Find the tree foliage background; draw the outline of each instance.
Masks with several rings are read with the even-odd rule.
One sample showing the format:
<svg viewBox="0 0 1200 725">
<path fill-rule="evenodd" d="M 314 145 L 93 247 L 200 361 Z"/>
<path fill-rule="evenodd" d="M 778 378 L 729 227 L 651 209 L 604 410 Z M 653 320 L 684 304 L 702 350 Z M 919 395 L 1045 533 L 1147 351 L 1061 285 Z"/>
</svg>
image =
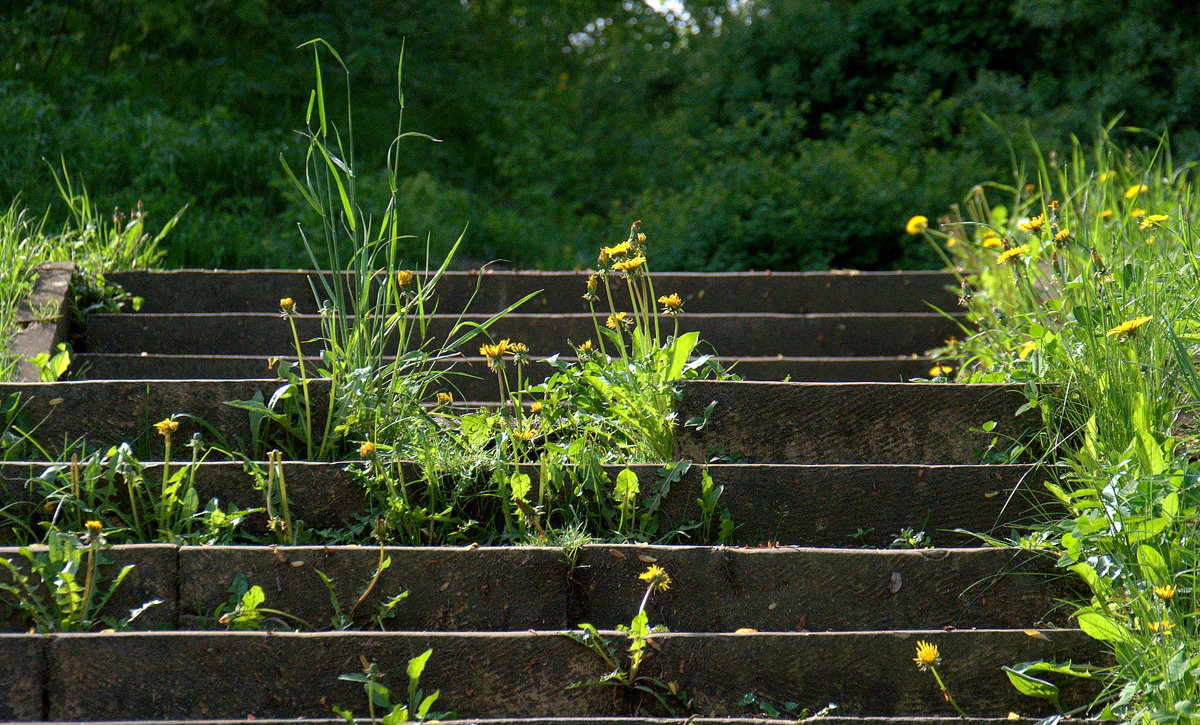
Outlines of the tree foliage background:
<svg viewBox="0 0 1200 725">
<path fill-rule="evenodd" d="M 443 140 L 405 145 L 402 170 L 403 223 L 415 234 L 410 257 L 419 262 L 428 238 L 436 255 L 469 223 L 462 263 L 504 259 L 522 267 L 586 266 L 599 244 L 619 240 L 633 218 L 642 218 L 654 244 L 654 267 L 703 270 L 913 267 L 934 261 L 902 235 L 909 214 L 935 215 L 983 180 L 1012 178 L 1005 140 L 1028 126 L 1045 148 L 1092 135 L 1099 123 L 1123 112 L 1122 123 L 1171 132 L 1177 157 L 1195 158 L 1200 150 L 1196 88 L 1200 87 L 1200 17 L 1188 4 L 1156 0 L 686 0 L 659 12 L 636 0 L 408 0 L 119 0 L 88 2 L 25 1 L 0 9 L 0 200 L 18 197 L 39 212 L 54 205 L 57 192 L 47 166 L 62 161 L 102 205 L 127 208 L 144 199 L 154 223 L 191 204 L 170 240 L 168 263 L 177 266 L 286 267 L 307 265 L 295 225 L 306 222 L 303 201 L 288 188 L 276 156 L 297 153 L 313 71 L 311 54 L 295 47 L 319 35 L 341 50 L 351 67 L 360 184 L 369 203 L 383 194 L 383 154 L 396 126 L 396 59 L 405 40 L 405 126 Z"/>
</svg>

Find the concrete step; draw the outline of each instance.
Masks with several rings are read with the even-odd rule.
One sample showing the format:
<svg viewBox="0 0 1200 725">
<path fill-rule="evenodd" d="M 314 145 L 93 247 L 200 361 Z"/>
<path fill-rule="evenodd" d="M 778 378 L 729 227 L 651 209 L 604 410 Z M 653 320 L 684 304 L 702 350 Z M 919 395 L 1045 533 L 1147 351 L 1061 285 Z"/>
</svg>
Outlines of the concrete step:
<svg viewBox="0 0 1200 725">
<path fill-rule="evenodd" d="M 828 357 L 719 357 L 713 360 L 724 368 L 747 380 L 770 381 L 840 382 L 863 381 L 897 382 L 929 377 L 934 359 L 918 356 Z M 251 379 L 272 375 L 274 368 L 271 357 L 255 355 L 197 355 L 110 353 L 84 353 L 73 356 L 72 376 L 78 379 Z M 456 374 L 449 379 L 457 390 L 459 400 L 483 400 L 496 394 L 495 376 L 487 368 L 484 358 L 468 357 L 438 366 Z M 536 383 L 553 371 L 540 356 L 535 356 L 527 374 Z M 572 356 L 558 356 L 562 362 L 573 363 L 578 359 Z M 316 366 L 319 358 L 306 358 L 306 365 Z"/>
<path fill-rule="evenodd" d="M 405 662 L 428 649 L 433 650 L 420 681 L 425 691 L 440 690 L 438 708 L 452 709 L 461 717 L 589 717 L 605 715 L 665 714 L 652 699 L 612 687 L 570 687 L 574 683 L 599 678 L 611 670 L 598 656 L 555 631 L 498 633 L 406 633 L 152 632 L 0 636 L 0 656 L 9 665 L 0 672 L 0 716 L 9 719 L 89 720 L 138 719 L 329 717 L 331 704 L 362 710 L 362 685 L 337 680 L 339 675 L 361 671 L 360 658 L 380 664 L 395 689 L 403 686 Z M 741 699 L 747 693 L 818 709 L 835 702 L 842 711 L 871 716 L 953 715 L 929 672 L 920 672 L 913 662 L 918 639 L 937 645 L 942 657 L 939 673 L 967 713 L 999 718 L 1011 711 L 1041 715 L 1046 707 L 1018 694 L 1000 668 L 1021 661 L 1041 659 L 1107 662 L 1103 646 L 1076 630 L 909 630 L 905 631 L 836 633 L 655 634 L 639 672 L 685 690 L 695 711 L 717 717 L 745 714 Z M 1099 691 L 1093 682 L 1068 682 L 1061 699 L 1066 708 L 1088 702 Z"/>
<path fill-rule="evenodd" d="M 948 338 L 961 335 L 962 315 L 948 317 L 935 313 L 846 313 L 809 315 L 750 313 L 684 314 L 678 317 L 680 332 L 699 331 L 702 347 L 696 353 L 736 354 L 742 356 L 802 356 L 835 357 L 912 355 L 942 346 Z M 86 351 L 92 353 L 295 356 L 295 347 L 289 321 L 274 313 L 156 314 L 95 314 L 88 317 L 86 328 Z M 580 344 L 596 337 L 597 319 L 586 313 L 533 315 L 513 313 L 495 322 L 489 329 L 492 338 L 526 343 L 534 355 L 569 354 L 573 350 L 568 343 Z M 305 356 L 320 353 L 321 318 L 315 315 L 301 315 L 294 318 Z M 430 345 L 441 344 L 460 321 L 458 315 L 436 315 L 427 320 Z M 664 339 L 673 330 L 673 320 L 665 316 L 659 319 Z M 486 323 L 487 315 L 467 315 L 461 321 L 474 324 Z M 395 351 L 396 339 L 390 338 L 382 345 L 385 351 Z M 464 354 L 475 354 L 481 340 L 470 343 Z M 598 325 L 605 325 L 605 316 L 598 317 Z"/>
<path fill-rule="evenodd" d="M 978 539 L 962 530 L 1005 537 L 1032 521 L 1033 511 L 1048 504 L 1043 485 L 1048 472 L 1026 465 L 788 465 L 710 464 L 707 469 L 715 484 L 723 488 L 718 508 L 727 509 L 735 525 L 731 545 L 776 544 L 825 547 L 888 547 L 903 528 L 926 533 L 934 545 L 957 547 L 978 545 Z M 292 515 L 312 529 L 343 529 L 373 514 L 377 505 L 347 463 L 286 462 L 283 467 Z M 0 465 L 0 500 L 8 501 L 9 511 L 37 526 L 53 513 L 44 511 L 45 492 L 67 485 L 68 473 L 61 463 L 51 474 L 45 462 L 12 462 Z M 193 480 L 201 503 L 217 498 L 222 505 L 245 509 L 263 507 L 263 496 L 240 462 L 205 462 L 195 468 Z M 700 519 L 701 466 L 693 466 L 662 496 L 660 512 L 663 532 Z M 634 465 L 643 502 L 663 491 L 659 465 Z M 262 513 L 249 515 L 241 528 L 251 535 L 267 535 L 267 516 Z M 422 480 L 418 466 L 405 466 L 406 481 Z M 161 478 L 156 464 L 144 463 L 148 481 Z M 611 486 L 622 467 L 609 466 L 604 469 Z M 537 481 L 538 471 L 530 465 L 525 471 Z M 268 465 L 260 461 L 255 464 L 265 477 Z"/>
<path fill-rule="evenodd" d="M 689 313 L 737 312 L 752 309 L 765 313 L 874 312 L 928 312 L 930 303 L 945 311 L 956 308 L 957 296 L 946 289 L 958 287 L 953 275 L 932 271 L 886 272 L 827 272 L 653 273 L 656 294 L 679 293 Z M 109 273 L 105 278 L 122 286 L 129 294 L 143 297 L 143 313 L 182 312 L 276 312 L 280 298 L 294 298 L 301 311 L 314 312 L 318 306 L 312 286 L 322 289 L 319 276 L 311 271 L 263 270 L 228 271 L 178 270 Z M 541 292 L 519 309 L 523 312 L 585 312 L 589 309 L 583 298 L 588 272 L 490 271 L 447 272 L 436 286 L 436 303 L 440 312 L 490 314 L 504 309 L 532 293 Z M 610 282 L 616 299 L 626 297 L 625 282 L 615 275 Z"/>
<path fill-rule="evenodd" d="M 910 383 L 846 383 L 842 384 L 690 381 L 682 383 L 682 395 L 675 408 L 681 426 L 676 431 L 675 458 L 701 461 L 718 459 L 756 463 L 971 463 L 994 436 L 1005 442 L 1038 422 L 1034 412 L 1017 419 L 1016 412 L 1026 402 L 1021 385 Z M 992 433 L 969 432 L 991 421 L 997 425 Z"/>
<path fill-rule="evenodd" d="M 377 629 L 372 618 L 394 595 L 408 593 L 385 624 L 390 631 L 507 631 L 568 629 L 584 621 L 603 629 L 615 629 L 633 618 L 647 586 L 638 576 L 651 564 L 664 568 L 672 579 L 670 589 L 652 597 L 646 609 L 651 619 L 679 632 L 731 632 L 746 628 L 764 632 L 1063 627 L 1070 624 L 1058 601 L 1071 593 L 1061 577 L 1053 576 L 1053 557 L 1001 548 L 893 550 L 616 545 L 585 545 L 572 554 L 556 547 L 386 547 L 382 553 L 391 562 L 365 596 L 381 559 L 380 548 L 353 546 L 177 546 L 170 543 L 114 546 L 105 552 L 98 581 L 107 583 L 125 565 L 134 567 L 101 614 L 116 620 L 147 601 L 161 600 L 133 622 L 135 629 L 225 629 L 217 620 L 236 578 L 264 589 L 267 607 L 291 616 L 272 620 L 264 629 L 338 630 L 337 612 L 320 574 L 330 577 L 342 613 L 352 617 L 353 629 Z M 6 631 L 25 632 L 33 625 L 14 616 L 8 620 Z M 19 564 L 24 561 L 15 548 L 0 548 L 0 557 Z M 11 595 L 0 592 L 0 603 L 11 604 Z"/>
</svg>

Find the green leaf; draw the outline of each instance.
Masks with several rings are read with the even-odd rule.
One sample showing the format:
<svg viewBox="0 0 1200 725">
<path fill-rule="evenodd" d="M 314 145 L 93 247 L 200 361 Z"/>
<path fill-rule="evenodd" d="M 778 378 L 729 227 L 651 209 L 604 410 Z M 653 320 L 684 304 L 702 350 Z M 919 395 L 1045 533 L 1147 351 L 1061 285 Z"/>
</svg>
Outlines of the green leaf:
<svg viewBox="0 0 1200 725">
<path fill-rule="evenodd" d="M 1093 638 L 1102 641 L 1114 643 L 1136 644 L 1136 639 L 1129 629 L 1108 616 L 1092 610 L 1086 610 L 1078 615 L 1077 619 L 1080 629 Z"/>
<path fill-rule="evenodd" d="M 1059 695 L 1059 689 L 1052 683 L 1029 675 L 1004 665 L 1002 668 L 1015 688 L 1023 694 L 1036 698 L 1048 700 L 1057 703 Z"/>
<path fill-rule="evenodd" d="M 618 475 L 616 480 L 615 495 L 618 500 L 627 502 L 639 493 L 639 483 L 637 475 L 627 466 Z"/>
<path fill-rule="evenodd" d="M 432 653 L 432 649 L 427 649 L 425 652 L 409 660 L 407 667 L 407 674 L 409 678 L 409 685 L 408 690 L 410 703 L 415 697 L 419 679 Z"/>
<path fill-rule="evenodd" d="M 1162 586 L 1168 583 L 1169 576 L 1165 559 L 1159 551 L 1147 543 L 1142 543 L 1138 545 L 1136 553 L 1139 566 L 1144 576 L 1156 586 Z"/>
</svg>

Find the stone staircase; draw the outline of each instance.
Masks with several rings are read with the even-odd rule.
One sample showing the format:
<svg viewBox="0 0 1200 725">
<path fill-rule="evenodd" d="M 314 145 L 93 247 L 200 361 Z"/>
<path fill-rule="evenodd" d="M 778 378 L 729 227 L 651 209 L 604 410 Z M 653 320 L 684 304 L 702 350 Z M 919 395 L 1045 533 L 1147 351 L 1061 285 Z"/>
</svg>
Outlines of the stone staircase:
<svg viewBox="0 0 1200 725">
<path fill-rule="evenodd" d="M 1044 473 L 1027 465 L 980 465 L 977 454 L 991 435 L 1019 433 L 1021 392 L 1013 386 L 903 383 L 931 367 L 922 354 L 958 332 L 957 321 L 930 308 L 956 309 L 940 273 L 792 273 L 786 274 L 656 274 L 656 289 L 677 292 L 686 302 L 680 328 L 699 330 L 745 382 L 687 382 L 676 408 L 678 419 L 707 418 L 703 427 L 679 427 L 674 457 L 707 465 L 736 526 L 730 547 L 589 544 L 572 551 L 548 547 L 387 547 L 390 562 L 362 601 L 364 612 L 407 590 L 385 632 L 330 627 L 373 579 L 382 552 L 368 546 L 185 546 L 150 544 L 112 547 L 104 571 L 136 565 L 108 607 L 121 612 L 154 598 L 163 600 L 126 632 L 27 634 L 17 621 L 0 638 L 0 719 L 16 721 L 260 721 L 333 718 L 332 705 L 367 717 L 362 685 L 337 679 L 377 662 L 394 692 L 405 689 L 404 664 L 427 649 L 434 651 L 420 678 L 424 691 L 440 690 L 436 706 L 470 722 L 557 723 L 788 722 L 835 704 L 825 723 L 994 723 L 1014 712 L 1028 718 L 1052 714 L 1046 703 L 1019 695 L 1000 667 L 1034 659 L 1104 662 L 1104 649 L 1072 627 L 1062 601 L 1072 596 L 1047 559 L 1023 551 L 981 547 L 968 531 L 1003 536 L 1035 514 Z M 151 423 L 186 412 L 175 440 L 186 440 L 200 420 L 232 440 L 249 438 L 247 414 L 224 404 L 274 390 L 268 359 L 291 354 L 290 331 L 277 314 L 279 298 L 293 297 L 302 313 L 316 311 L 306 272 L 127 272 L 109 277 L 145 302 L 138 313 L 92 315 L 75 335 L 77 380 L 0 385 L 0 400 L 17 392 L 49 457 L 66 441 L 130 442 L 145 460 L 164 457 Z M 536 358 L 566 350 L 593 330 L 581 295 L 585 277 L 575 273 L 449 272 L 439 285 L 435 337 L 464 308 L 481 320 L 537 289 L 544 292 L 497 325 L 494 334 L 527 342 Z M 653 634 L 641 672 L 688 693 L 694 715 L 668 713 L 646 693 L 614 687 L 570 687 L 611 670 L 598 656 L 560 633 L 591 622 L 624 653 L 624 636 L 613 631 L 635 614 L 646 586 L 638 577 L 651 563 L 666 569 L 673 584 L 648 602 L 649 621 L 671 631 Z M 365 491 L 342 465 L 287 460 L 284 464 L 292 515 L 314 530 L 349 526 L 370 509 Z M 238 576 L 266 590 L 266 605 L 325 631 L 222 631 L 216 615 Z M 240 463 L 212 462 L 196 468 L 198 497 L 254 507 L 263 498 Z M 0 469 L 0 497 L 11 512 L 34 511 L 44 503 L 26 482 L 46 468 L 46 461 L 8 461 Z M 662 515 L 669 525 L 697 519 L 702 466 L 694 465 L 663 494 Z M 936 644 L 943 659 L 938 671 L 970 719 L 958 719 L 933 680 L 913 664 L 918 639 Z M 885 549 L 905 529 L 927 533 L 937 548 Z M 1098 687 L 1064 682 L 1063 708 L 1087 704 Z M 464 379 L 459 397 L 484 402 L 495 383 L 482 373 L 482 385 Z M 654 490 L 657 465 L 632 466 L 643 491 Z M 480 358 L 454 360 L 454 370 L 487 373 Z M 311 314 L 300 317 L 301 338 L 314 337 L 320 320 Z M 262 514 L 247 519 L 247 531 L 265 533 Z M 991 434 L 970 431 L 989 421 L 998 424 Z"/>
</svg>

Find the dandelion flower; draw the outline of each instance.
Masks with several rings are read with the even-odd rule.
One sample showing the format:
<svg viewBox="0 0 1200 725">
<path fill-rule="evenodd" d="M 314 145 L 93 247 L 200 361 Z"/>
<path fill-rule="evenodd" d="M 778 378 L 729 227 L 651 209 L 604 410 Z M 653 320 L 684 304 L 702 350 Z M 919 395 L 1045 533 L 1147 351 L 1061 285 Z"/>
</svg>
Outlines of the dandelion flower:
<svg viewBox="0 0 1200 725">
<path fill-rule="evenodd" d="M 657 565 L 650 565 L 643 573 L 639 575 L 640 579 L 648 583 L 649 587 L 657 590 L 661 592 L 668 590 L 671 583 L 671 579 L 665 570 Z"/>
<path fill-rule="evenodd" d="M 528 347 L 523 343 L 515 343 L 510 346 L 510 351 L 514 359 L 517 364 L 524 364 L 528 362 Z"/>
<path fill-rule="evenodd" d="M 1171 630 L 1175 626 L 1174 623 L 1168 620 L 1160 620 L 1162 621 L 1148 622 L 1147 625 L 1151 632 L 1156 633 L 1161 633 L 1165 634 Z"/>
<path fill-rule="evenodd" d="M 924 641 L 918 640 L 916 651 L 917 657 L 913 660 L 923 672 L 932 667 L 940 664 L 940 654 L 936 645 Z"/>
<path fill-rule="evenodd" d="M 1144 185 L 1135 185 L 1131 186 L 1126 190 L 1124 195 L 1126 199 L 1132 199 L 1148 190 L 1148 186 Z"/>
<path fill-rule="evenodd" d="M 294 311 L 294 301 L 291 297 L 280 298 L 279 302 L 280 310 L 282 315 L 291 315 Z"/>
<path fill-rule="evenodd" d="M 678 314 L 682 309 L 683 302 L 677 293 L 673 293 L 659 297 L 658 301 L 663 307 L 664 314 Z"/>
<path fill-rule="evenodd" d="M 1109 337 L 1117 335 L 1122 335 L 1127 337 L 1131 337 L 1137 334 L 1138 329 L 1152 320 L 1152 316 L 1143 316 L 1122 323 L 1107 331 L 1106 336 Z"/>
<path fill-rule="evenodd" d="M 626 324 L 627 316 L 626 312 L 617 312 L 617 313 L 609 315 L 606 321 L 606 327 L 613 330 L 617 330 L 622 326 Z"/>
<path fill-rule="evenodd" d="M 503 369 L 503 358 L 511 350 L 511 344 L 508 339 L 504 339 L 499 342 L 494 344 L 485 344 L 480 347 L 480 354 L 486 358 L 488 367 L 492 370 Z"/>
<path fill-rule="evenodd" d="M 405 288 L 411 285 L 414 281 L 415 275 L 411 270 L 401 270 L 396 272 L 396 280 L 398 287 Z"/>
<path fill-rule="evenodd" d="M 85 524 L 88 534 L 92 536 L 98 536 L 102 533 L 103 525 L 99 520 L 89 519 Z"/>
<path fill-rule="evenodd" d="M 1012 259 L 1017 258 L 1029 252 L 1029 245 L 1021 245 L 1003 252 L 997 259 L 997 264 L 1003 264 Z"/>
<path fill-rule="evenodd" d="M 630 259 L 615 263 L 612 268 L 616 271 L 625 272 L 633 271 L 645 264 L 646 260 L 644 256 L 639 255 Z"/>
<path fill-rule="evenodd" d="M 954 368 L 944 364 L 938 364 L 931 368 L 928 373 L 932 377 L 936 377 L 947 376 L 953 372 Z"/>
<path fill-rule="evenodd" d="M 985 248 L 1003 248 L 1003 243 L 1000 237 L 994 233 L 985 234 L 981 242 L 981 246 Z"/>
<path fill-rule="evenodd" d="M 154 427 L 159 434 L 165 437 L 169 437 L 170 433 L 177 431 L 180 423 L 169 418 L 154 424 Z"/>
<path fill-rule="evenodd" d="M 1018 227 L 1022 232 L 1031 233 L 1039 232 L 1046 222 L 1046 218 L 1045 214 L 1040 214 L 1025 222 L 1018 223 Z"/>
<path fill-rule="evenodd" d="M 1153 588 L 1156 595 L 1165 600 L 1169 600 L 1173 598 L 1176 592 L 1176 587 L 1173 585 L 1168 585 L 1164 586 L 1157 586 Z"/>
<path fill-rule="evenodd" d="M 1153 226 L 1169 219 L 1169 215 L 1159 214 L 1151 214 L 1143 218 L 1139 225 L 1139 229 L 1147 229 Z"/>
<path fill-rule="evenodd" d="M 1109 170 L 1100 174 L 1098 177 L 1098 181 L 1105 182 L 1110 180 L 1116 177 L 1117 172 L 1113 170 Z"/>
<path fill-rule="evenodd" d="M 598 277 L 594 274 L 590 274 L 587 279 L 586 286 L 588 292 L 594 294 L 596 291 L 598 283 Z"/>
<path fill-rule="evenodd" d="M 1136 208 L 1130 211 L 1130 218 L 1138 219 L 1146 215 L 1146 210 L 1140 208 Z"/>
<path fill-rule="evenodd" d="M 602 247 L 601 252 L 601 257 L 605 259 L 621 255 L 626 254 L 630 251 L 632 244 L 628 241 L 624 241 L 612 247 Z"/>
<path fill-rule="evenodd" d="M 1107 219 L 1111 218 L 1114 214 L 1112 210 L 1105 209 L 1101 211 L 1099 215 L 1101 219 Z"/>
<path fill-rule="evenodd" d="M 1038 345 L 1037 341 L 1030 340 L 1019 350 L 1018 354 L 1019 360 L 1025 360 L 1033 351 L 1037 349 Z"/>
<path fill-rule="evenodd" d="M 513 428 L 511 432 L 514 438 L 527 442 L 532 440 L 536 435 L 536 430 L 527 424 L 520 428 Z"/>
<path fill-rule="evenodd" d="M 436 400 L 437 404 L 442 405 L 449 404 L 453 402 L 453 397 L 450 393 L 444 392 L 438 392 L 436 395 Z"/>
<path fill-rule="evenodd" d="M 925 216 L 921 215 L 917 215 L 910 218 L 907 223 L 905 228 L 907 233 L 911 235 L 919 234 L 927 229 L 929 219 Z"/>
<path fill-rule="evenodd" d="M 371 442 L 368 441 L 361 444 L 359 451 L 361 457 L 368 458 L 374 454 L 375 450 L 375 445 Z"/>
<path fill-rule="evenodd" d="M 1064 242 L 1070 237 L 1070 233 L 1069 229 L 1064 228 L 1055 234 L 1053 238 L 1055 242 L 1060 244 Z"/>
<path fill-rule="evenodd" d="M 543 405 L 542 401 L 533 401 L 530 406 L 530 411 L 534 413 L 538 413 L 543 409 Z"/>
<path fill-rule="evenodd" d="M 592 351 L 593 347 L 592 339 L 591 341 L 590 339 L 585 341 L 580 345 L 578 346 L 577 351 L 580 353 L 588 353 Z"/>
</svg>

